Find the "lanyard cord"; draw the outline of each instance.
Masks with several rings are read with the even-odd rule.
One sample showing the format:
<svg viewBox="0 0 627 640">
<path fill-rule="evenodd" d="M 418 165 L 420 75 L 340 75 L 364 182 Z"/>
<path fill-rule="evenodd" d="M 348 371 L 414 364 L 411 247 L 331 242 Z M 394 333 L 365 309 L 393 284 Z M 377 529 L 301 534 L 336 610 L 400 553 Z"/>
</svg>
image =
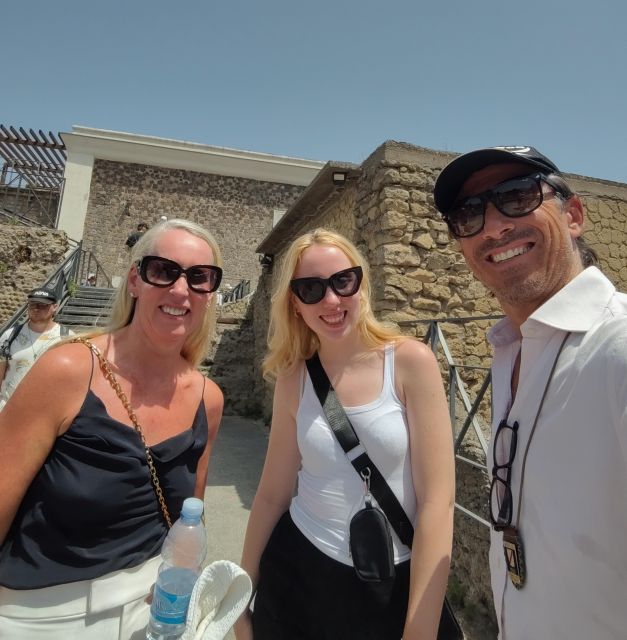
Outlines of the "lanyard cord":
<svg viewBox="0 0 627 640">
<path fill-rule="evenodd" d="M 539 404 L 524 452 L 521 473 L 521 478 L 519 487 L 517 513 L 516 516 L 516 529 L 519 525 L 522 499 L 522 494 L 527 456 L 530 446 L 539 418 L 544 403 L 558 362 L 563 349 L 568 338 L 572 332 L 568 332 L 563 339 L 554 360 Z M 504 619 L 505 599 L 505 594 L 507 589 L 508 581 L 506 577 L 506 579 L 501 598 L 501 604 L 500 627 L 502 640 L 506 640 L 506 636 Z"/>
<path fill-rule="evenodd" d="M 564 337 L 557 352 L 544 389 L 543 394 L 536 413 L 535 417 L 525 449 L 523 457 L 518 497 L 518 502 L 515 527 L 519 526 L 522 498 L 522 494 L 525 472 L 527 456 L 534 433 L 539 420 L 539 417 L 547 395 L 549 387 L 551 382 L 559 359 L 566 342 L 571 333 L 569 331 Z"/>
</svg>

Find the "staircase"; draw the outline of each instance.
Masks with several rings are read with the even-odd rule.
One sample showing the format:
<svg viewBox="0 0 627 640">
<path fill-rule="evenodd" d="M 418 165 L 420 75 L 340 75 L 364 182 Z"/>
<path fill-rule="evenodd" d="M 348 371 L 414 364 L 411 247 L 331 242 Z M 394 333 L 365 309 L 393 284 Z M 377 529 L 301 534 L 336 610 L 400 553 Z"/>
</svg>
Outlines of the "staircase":
<svg viewBox="0 0 627 640">
<path fill-rule="evenodd" d="M 74 296 L 67 297 L 56 314 L 55 321 L 72 329 L 81 328 L 86 328 L 105 325 L 109 317 L 111 304 L 115 289 L 97 287 L 79 286 Z"/>
</svg>

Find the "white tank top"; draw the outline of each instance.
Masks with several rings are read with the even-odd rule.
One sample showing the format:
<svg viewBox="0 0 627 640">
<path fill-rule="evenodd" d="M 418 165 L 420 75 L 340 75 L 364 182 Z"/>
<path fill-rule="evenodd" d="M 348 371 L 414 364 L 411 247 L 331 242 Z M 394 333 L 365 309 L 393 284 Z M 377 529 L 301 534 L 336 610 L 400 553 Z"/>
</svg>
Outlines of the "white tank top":
<svg viewBox="0 0 627 640">
<path fill-rule="evenodd" d="M 296 418 L 298 446 L 302 457 L 302 465 L 298 475 L 298 490 L 290 505 L 290 514 L 295 524 L 311 543 L 328 556 L 350 566 L 348 525 L 354 513 L 363 507 L 364 491 L 363 482 L 341 448 L 327 421 L 305 367 L 305 383 Z M 383 386 L 380 396 L 372 402 L 361 406 L 344 408 L 361 442 L 399 500 L 412 523 L 416 515 L 416 499 L 412 478 L 407 421 L 405 408 L 398 398 L 394 388 L 394 345 L 385 345 Z M 397 564 L 409 558 L 411 552 L 393 532 L 394 559 Z"/>
</svg>

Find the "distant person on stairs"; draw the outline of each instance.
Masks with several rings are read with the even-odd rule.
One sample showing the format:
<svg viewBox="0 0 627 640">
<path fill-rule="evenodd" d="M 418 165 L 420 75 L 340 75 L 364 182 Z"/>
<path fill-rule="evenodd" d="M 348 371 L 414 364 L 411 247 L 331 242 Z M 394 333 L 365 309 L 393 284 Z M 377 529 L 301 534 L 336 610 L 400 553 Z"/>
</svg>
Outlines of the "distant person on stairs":
<svg viewBox="0 0 627 640">
<path fill-rule="evenodd" d="M 0 409 L 2 409 L 20 382 L 37 359 L 47 348 L 59 340 L 62 334 L 62 327 L 53 320 L 58 308 L 56 293 L 51 288 L 42 287 L 32 290 L 28 295 L 28 320 L 9 329 L 0 336 Z"/>
</svg>

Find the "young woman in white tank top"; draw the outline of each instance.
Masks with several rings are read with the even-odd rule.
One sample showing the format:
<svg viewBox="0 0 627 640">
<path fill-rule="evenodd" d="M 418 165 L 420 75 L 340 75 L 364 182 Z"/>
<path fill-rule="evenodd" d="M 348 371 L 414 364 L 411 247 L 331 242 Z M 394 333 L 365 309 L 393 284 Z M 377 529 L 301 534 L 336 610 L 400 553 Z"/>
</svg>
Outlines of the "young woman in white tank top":
<svg viewBox="0 0 627 640">
<path fill-rule="evenodd" d="M 235 626 L 237 640 L 302 639 L 320 640 L 436 638 L 450 562 L 454 497 L 454 463 L 452 437 L 445 394 L 436 358 L 424 344 L 401 335 L 375 320 L 370 304 L 370 284 L 366 262 L 351 241 L 334 232 L 318 229 L 296 239 L 286 253 L 272 300 L 268 355 L 263 366 L 266 374 L 276 379 L 272 424 L 266 462 L 248 522 L 242 562 L 257 589 L 253 615 L 246 613 Z M 353 513 L 363 506 L 363 484 L 334 437 L 313 390 L 303 362 L 316 351 L 362 443 L 414 523 L 415 530 L 412 551 L 393 536 L 397 578 L 384 595 L 368 590 L 355 574 L 348 551 L 348 524 Z"/>
</svg>

